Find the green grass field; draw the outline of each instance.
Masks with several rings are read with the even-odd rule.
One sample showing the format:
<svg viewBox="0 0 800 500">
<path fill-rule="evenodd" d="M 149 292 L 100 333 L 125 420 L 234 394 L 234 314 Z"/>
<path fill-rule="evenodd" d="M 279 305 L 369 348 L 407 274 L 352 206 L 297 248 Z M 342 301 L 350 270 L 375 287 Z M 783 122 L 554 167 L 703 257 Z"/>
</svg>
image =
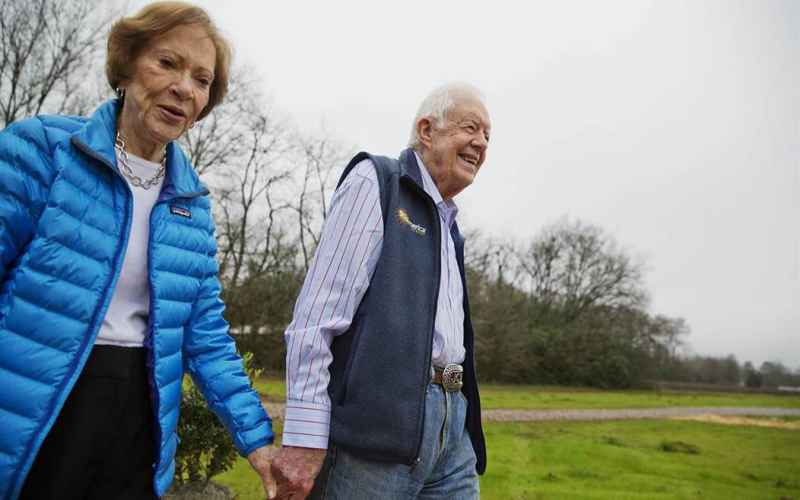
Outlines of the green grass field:
<svg viewBox="0 0 800 500">
<path fill-rule="evenodd" d="M 594 389 L 578 389 L 559 387 L 520 386 L 482 384 L 481 389 L 482 408 L 549 409 L 612 409 L 635 408 L 686 407 L 767 407 L 800 408 L 800 395 L 751 394 L 665 391 L 606 391 Z"/>
<path fill-rule="evenodd" d="M 699 499 L 742 500 L 751 499 L 800 500 L 800 430 L 724 425 L 705 422 L 666 420 L 630 420 L 603 422 L 575 422 L 485 423 L 490 467 L 481 479 L 482 499 L 495 499 Z M 800 408 L 800 396 L 754 394 L 623 391 L 483 384 L 480 389 L 484 408 L 541 409 L 602 409 L 719 406 Z M 264 499 L 261 484 L 244 459 L 239 459 L 234 468 L 215 479 L 237 491 L 239 500 Z M 283 402 L 285 387 L 283 380 L 261 378 L 254 383 L 255 387 L 267 400 Z M 778 422 L 797 422 L 796 416 L 771 419 Z"/>
<path fill-rule="evenodd" d="M 268 378 L 262 377 L 253 381 L 253 388 L 263 397 L 270 401 L 281 402 L 285 401 L 285 379 L 281 378 Z"/>
<path fill-rule="evenodd" d="M 491 499 L 738 499 L 800 498 L 800 431 L 677 421 L 619 421 L 596 423 L 557 423 L 492 424 L 487 427 L 490 469 L 482 479 L 482 498 Z"/>
<path fill-rule="evenodd" d="M 546 386 L 481 384 L 481 402 L 483 408 L 536 409 L 608 409 L 678 407 L 724 407 L 722 406 L 800 408 L 800 395 L 743 394 L 729 393 L 654 391 L 607 391 L 592 389 L 569 388 Z M 270 401 L 283 401 L 285 393 L 285 384 L 283 379 L 261 378 L 254 383 L 255 389 Z"/>
<path fill-rule="evenodd" d="M 219 483 L 229 487 L 237 494 L 237 500 L 263 500 L 266 498 L 261 481 L 250 466 L 245 458 L 238 457 L 236 462 L 233 468 L 218 476 L 214 476 L 213 480 Z M 273 422 L 273 431 L 276 437 L 274 445 L 280 446 L 280 435 L 282 431 L 282 426 L 280 422 Z"/>
<path fill-rule="evenodd" d="M 594 423 L 556 422 L 526 423 L 487 423 L 486 430 L 490 466 L 481 480 L 482 499 L 607 499 L 611 500 L 644 499 L 800 499 L 800 431 L 663 420 L 659 421 L 627 421 Z M 240 459 L 234 468 L 216 479 L 237 491 L 240 500 L 263 499 L 260 482 L 244 460 Z"/>
</svg>

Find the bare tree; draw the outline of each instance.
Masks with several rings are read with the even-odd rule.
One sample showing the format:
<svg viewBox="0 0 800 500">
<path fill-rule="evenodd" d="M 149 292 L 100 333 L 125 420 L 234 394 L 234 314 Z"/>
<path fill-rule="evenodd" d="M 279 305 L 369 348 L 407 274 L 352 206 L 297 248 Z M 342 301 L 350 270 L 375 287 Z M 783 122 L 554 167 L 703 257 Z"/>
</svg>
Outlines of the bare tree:
<svg viewBox="0 0 800 500">
<path fill-rule="evenodd" d="M 83 112 L 95 104 L 91 87 L 102 72 L 100 53 L 108 26 L 116 11 L 109 8 L 107 3 L 91 0 L 0 0 L 0 119 L 4 126 L 18 119 L 44 112 L 61 113 Z"/>
<path fill-rule="evenodd" d="M 325 132 L 321 136 L 305 135 L 298 135 L 296 139 L 298 150 L 297 169 L 299 173 L 296 201 L 291 204 L 296 216 L 298 225 L 300 249 L 302 253 L 304 267 L 307 272 L 313 251 L 317 246 L 321 235 L 322 223 L 327 215 L 327 198 L 332 187 L 334 167 L 341 167 L 345 159 L 346 153 L 343 147 Z"/>
<path fill-rule="evenodd" d="M 465 265 L 468 275 L 473 274 L 485 283 L 506 285 L 523 290 L 519 285 L 519 278 L 516 268 L 516 250 L 512 241 L 489 236 L 479 230 L 470 228 L 465 231 L 464 236 L 466 241 L 465 250 Z"/>
<path fill-rule="evenodd" d="M 326 214 L 334 168 L 343 164 L 343 148 L 327 134 L 319 136 L 298 133 L 287 118 L 279 112 L 260 94 L 256 81 L 245 77 L 249 73 L 241 68 L 234 71 L 230 83 L 230 91 L 224 102 L 186 134 L 182 141 L 184 148 L 196 169 L 210 186 L 215 203 L 220 269 L 227 287 L 232 290 L 251 278 L 270 273 L 277 265 L 286 265 L 286 259 L 299 253 L 300 265 L 306 268 L 320 236 L 322 222 Z"/>
<path fill-rule="evenodd" d="M 213 168 L 231 164 L 233 159 L 238 159 L 248 151 L 248 142 L 253 136 L 247 126 L 254 114 L 258 114 L 265 104 L 256 90 L 256 83 L 247 77 L 247 72 L 238 67 L 230 76 L 228 93 L 222 104 L 218 105 L 207 117 L 199 122 L 182 137 L 182 145 L 199 175 L 210 173 Z"/>
<path fill-rule="evenodd" d="M 691 330 L 685 319 L 681 317 L 669 317 L 661 314 L 655 316 L 649 321 L 648 336 L 653 342 L 663 346 L 667 354 L 671 360 L 679 359 L 680 349 L 686 345 L 685 337 L 689 335 Z"/>
<path fill-rule="evenodd" d="M 280 214 L 289 208 L 288 202 L 283 201 L 279 188 L 291 177 L 290 163 L 285 159 L 294 149 L 290 125 L 259 94 L 254 82 L 242 79 L 243 72 L 237 71 L 231 81 L 231 91 L 223 104 L 217 106 L 209 116 L 188 132 L 182 140 L 186 151 L 196 169 L 210 186 L 215 203 L 220 267 L 227 286 L 236 288 L 248 274 L 262 274 L 269 266 L 274 244 L 283 240 L 279 234 L 284 218 Z"/>
<path fill-rule="evenodd" d="M 578 221 L 572 222 L 565 218 L 543 230 L 525 249 L 517 252 L 518 271 L 530 294 L 545 307 L 558 306 L 566 319 L 573 319 L 593 306 L 615 307 L 619 306 L 638 307 L 646 302 L 647 297 L 643 281 L 643 266 L 619 247 L 611 236 L 604 233 L 601 228 Z"/>
</svg>

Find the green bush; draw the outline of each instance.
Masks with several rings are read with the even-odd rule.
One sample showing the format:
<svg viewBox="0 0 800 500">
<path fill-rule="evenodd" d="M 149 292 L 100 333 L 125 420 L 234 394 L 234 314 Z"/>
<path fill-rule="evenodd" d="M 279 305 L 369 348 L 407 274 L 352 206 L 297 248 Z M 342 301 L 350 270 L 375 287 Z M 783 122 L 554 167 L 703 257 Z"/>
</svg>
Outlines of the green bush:
<svg viewBox="0 0 800 500">
<path fill-rule="evenodd" d="M 208 483 L 212 477 L 231 468 L 235 463 L 238 453 L 226 429 L 215 415 L 209 410 L 202 394 L 187 375 L 183 381 L 181 411 L 178 427 L 179 444 L 177 448 L 175 458 L 176 464 L 174 480 L 176 484 L 197 483 Z M 253 367 L 253 354 L 248 352 L 243 355 L 246 371 L 251 380 L 257 378 L 262 371 Z"/>
</svg>

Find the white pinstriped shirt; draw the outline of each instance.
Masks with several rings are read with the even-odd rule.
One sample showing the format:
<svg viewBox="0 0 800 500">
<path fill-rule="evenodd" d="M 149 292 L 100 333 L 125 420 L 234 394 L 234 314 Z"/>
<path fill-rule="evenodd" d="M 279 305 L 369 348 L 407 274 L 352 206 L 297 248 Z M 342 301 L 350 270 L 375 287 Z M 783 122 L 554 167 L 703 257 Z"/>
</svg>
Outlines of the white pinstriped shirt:
<svg viewBox="0 0 800 500">
<path fill-rule="evenodd" d="M 328 367 L 332 360 L 330 347 L 333 337 L 347 331 L 374 272 L 383 244 L 383 221 L 376 173 L 372 161 L 367 159 L 357 164 L 334 194 L 319 245 L 294 308 L 293 319 L 285 333 L 287 348 L 286 371 L 287 399 L 283 439 L 283 445 L 327 449 L 330 418 L 330 401 L 327 391 L 329 379 Z M 437 205 L 441 223 L 441 276 L 433 338 L 432 363 L 436 366 L 463 362 L 465 354 L 463 343 L 463 290 L 450 229 L 459 209 L 452 200 L 443 200 L 430 175 L 417 154 L 425 191 Z"/>
</svg>

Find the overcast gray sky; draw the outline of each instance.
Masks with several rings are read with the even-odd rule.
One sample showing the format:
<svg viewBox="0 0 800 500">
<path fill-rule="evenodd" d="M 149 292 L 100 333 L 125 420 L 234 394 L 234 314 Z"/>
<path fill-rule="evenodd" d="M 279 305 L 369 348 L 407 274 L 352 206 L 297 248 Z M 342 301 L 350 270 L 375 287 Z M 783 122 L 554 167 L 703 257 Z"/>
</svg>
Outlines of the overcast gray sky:
<svg viewBox="0 0 800 500">
<path fill-rule="evenodd" d="M 722 355 L 734 353 L 740 361 L 778 360 L 800 367 L 800 1 L 556 1 L 542 2 L 406 1 L 402 2 L 200 1 L 233 42 L 238 61 L 249 64 L 262 78 L 264 91 L 303 128 L 323 125 L 344 143 L 376 153 L 396 154 L 404 147 L 415 109 L 431 87 L 450 80 L 471 81 L 485 92 L 494 127 L 487 160 L 475 184 L 458 198 L 463 223 L 501 237 L 527 238 L 564 214 L 600 225 L 648 263 L 647 285 L 652 295 L 651 311 L 686 318 L 692 329 L 689 341 L 695 353 Z"/>
</svg>

